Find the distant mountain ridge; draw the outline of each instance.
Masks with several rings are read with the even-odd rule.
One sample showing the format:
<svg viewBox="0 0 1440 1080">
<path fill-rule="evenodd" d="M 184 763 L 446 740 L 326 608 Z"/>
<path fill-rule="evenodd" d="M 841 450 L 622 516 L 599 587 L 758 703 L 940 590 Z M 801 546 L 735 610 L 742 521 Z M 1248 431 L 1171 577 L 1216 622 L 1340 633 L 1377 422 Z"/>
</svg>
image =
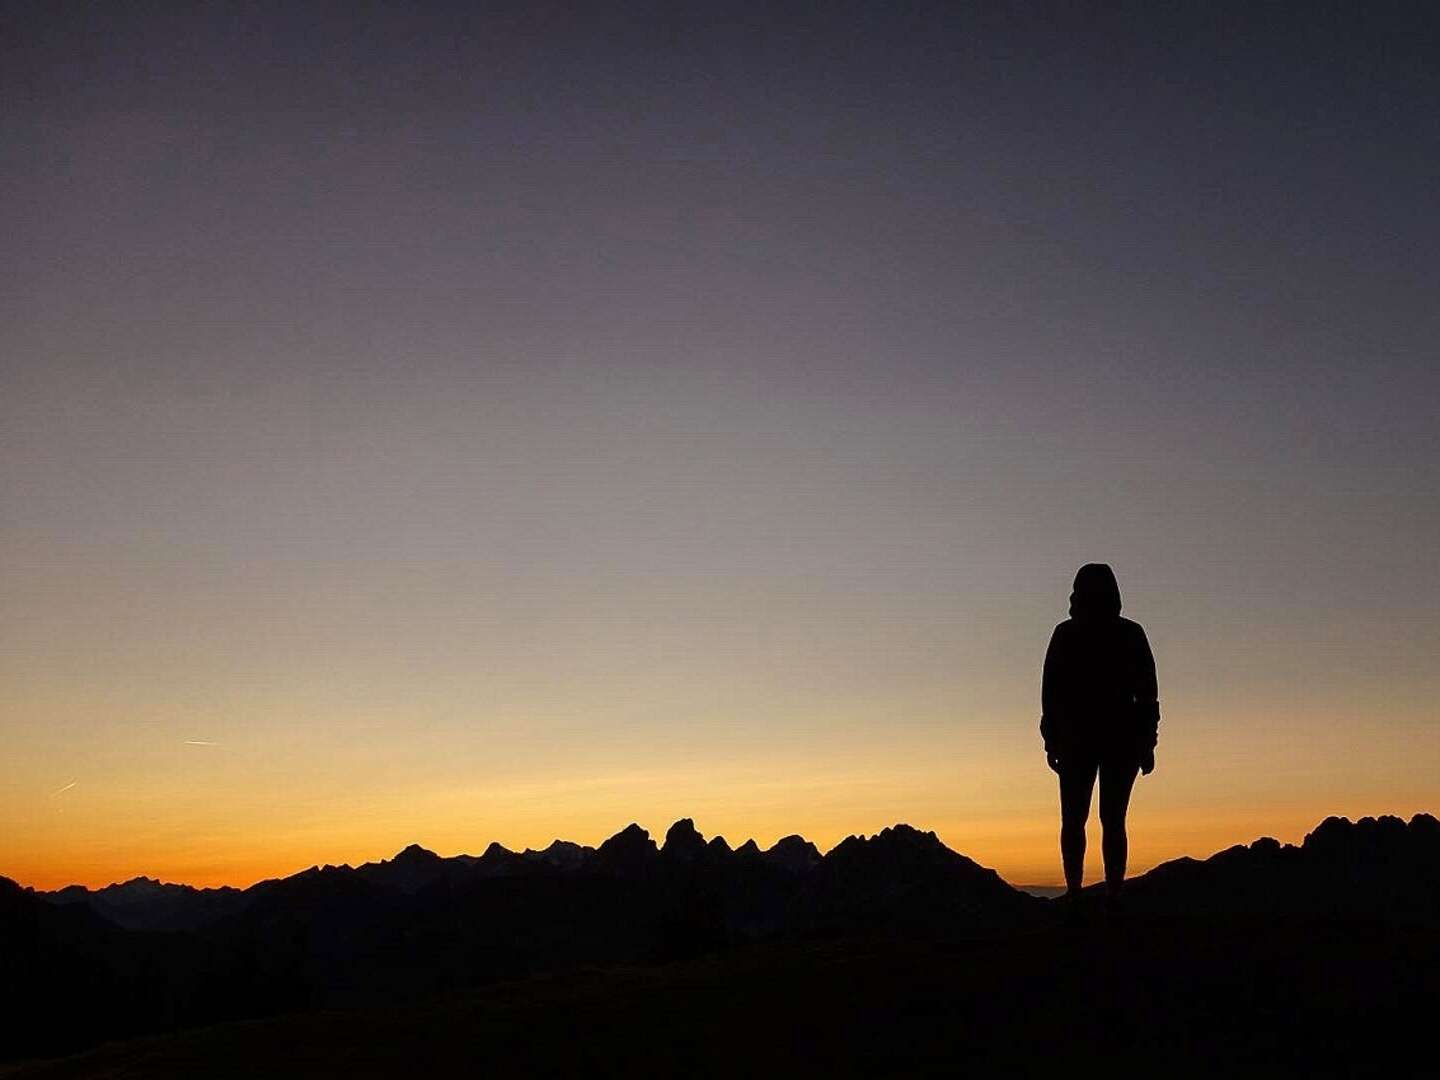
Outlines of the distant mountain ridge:
<svg viewBox="0 0 1440 1080">
<path fill-rule="evenodd" d="M 1160 910 L 1183 892 L 1187 909 L 1222 913 L 1272 909 L 1277 903 L 1318 913 L 1382 908 L 1389 916 L 1426 921 L 1432 914 L 1438 886 L 1433 853 L 1440 844 L 1440 821 L 1422 812 L 1407 822 L 1399 817 L 1327 818 L 1298 845 L 1284 845 L 1267 836 L 1199 860 L 1184 855 L 1130 880 L 1130 896 L 1147 910 Z M 437 882 L 600 870 L 642 872 L 653 858 L 721 866 L 728 860 L 755 861 L 800 877 L 824 865 L 830 875 L 872 844 L 879 851 L 927 850 L 943 862 L 942 852 L 969 863 L 934 837 L 902 824 L 882 830 L 869 840 L 859 835 L 847 837 L 824 855 L 806 838 L 792 833 L 763 851 L 752 838 L 733 850 L 720 835 L 707 842 L 688 817 L 673 823 L 660 846 L 635 822 L 594 848 L 556 838 L 547 848 L 515 852 L 494 841 L 480 854 L 443 857 L 413 842 L 389 859 L 351 866 L 315 866 L 300 874 L 329 870 L 354 873 L 372 883 L 412 895 Z M 243 889 L 228 886 L 203 888 L 138 877 L 93 890 L 77 885 L 34 894 L 55 904 L 84 904 L 97 915 L 121 928 L 139 930 L 192 930 L 237 913 L 281 879 L 271 879 Z M 1024 891 L 987 872 L 1009 892 Z M 1367 879 L 1357 887 L 1354 874 L 1363 871 Z"/>
<path fill-rule="evenodd" d="M 353 868 L 347 864 L 314 866 L 291 877 L 323 871 L 350 871 L 373 883 L 412 894 L 440 880 L 517 876 L 548 871 L 563 873 L 602 868 L 621 871 L 642 869 L 653 856 L 686 862 L 723 860 L 727 857 L 756 860 L 794 874 L 805 873 L 821 863 L 823 857 L 815 844 L 798 835 L 785 836 L 763 851 L 753 839 L 733 850 L 721 835 L 706 841 L 687 817 L 670 826 L 663 846 L 657 846 L 647 831 L 634 822 L 596 848 L 557 838 L 545 848 L 516 852 L 492 841 L 480 856 L 465 854 L 443 857 L 413 842 L 389 859 L 368 862 Z M 94 889 L 74 884 L 57 890 L 34 890 L 36 895 L 56 904 L 83 904 L 100 917 L 126 930 L 184 930 L 197 928 L 243 909 L 256 894 L 288 878 L 266 880 L 244 889 L 228 886 L 202 888 L 179 883 L 166 883 L 144 876 Z M 862 839 L 850 836 L 845 843 Z"/>
<path fill-rule="evenodd" d="M 1440 922 L 1440 821 L 1430 814 L 1416 814 L 1408 823 L 1397 816 L 1364 817 L 1353 823 L 1343 817 L 1327 817 L 1297 845 L 1284 845 L 1269 837 L 1232 847 L 1201 861 L 1185 857 L 1162 864 L 1127 884 L 1131 905 L 1149 914 L 1184 910 L 1194 914 L 1226 916 L 1283 912 L 1298 916 L 1376 918 L 1394 922 L 1429 924 Z"/>
<path fill-rule="evenodd" d="M 58 1052 L 123 1035 L 304 1008 L 407 1001 L 504 979 L 577 968 L 681 959 L 740 944 L 863 934 L 951 940 L 1048 924 L 1056 905 L 1020 891 L 927 833 L 903 824 L 846 839 L 824 854 L 801 836 L 786 836 L 768 849 L 705 838 L 688 818 L 672 824 L 661 843 L 634 823 L 594 848 L 558 840 L 544 849 L 515 852 L 493 842 L 480 855 L 442 857 L 417 845 L 361 867 L 319 866 L 246 888 L 200 889 L 139 878 L 93 891 L 76 886 L 44 894 L 0 879 L 0 1008 L 15 1018 L 0 1054 Z M 1276 914 L 1440 926 L 1440 822 L 1422 813 L 1407 823 L 1394 817 L 1325 820 L 1297 846 L 1266 838 L 1198 860 L 1177 859 L 1131 881 L 1131 910 L 1147 918 Z"/>
<path fill-rule="evenodd" d="M 246 891 L 234 887 L 198 888 L 182 884 L 165 883 L 143 876 L 93 890 L 75 884 L 53 892 L 39 894 L 55 904 L 83 904 L 100 917 L 124 929 L 147 930 L 182 930 L 195 929 L 237 910 L 244 905 Z"/>
</svg>

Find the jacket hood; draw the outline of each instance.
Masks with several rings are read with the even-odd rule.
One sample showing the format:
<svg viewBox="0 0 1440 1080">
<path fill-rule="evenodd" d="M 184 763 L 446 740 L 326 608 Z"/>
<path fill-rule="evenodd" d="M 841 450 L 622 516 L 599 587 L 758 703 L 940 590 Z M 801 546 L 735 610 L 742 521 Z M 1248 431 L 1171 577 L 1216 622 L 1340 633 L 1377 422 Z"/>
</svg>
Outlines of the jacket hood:
<svg viewBox="0 0 1440 1080">
<path fill-rule="evenodd" d="M 1121 599 L 1117 581 L 1110 566 L 1102 563 L 1090 563 L 1081 567 L 1076 576 L 1070 600 L 1069 612 L 1072 618 L 1118 617 L 1121 610 Z"/>
</svg>

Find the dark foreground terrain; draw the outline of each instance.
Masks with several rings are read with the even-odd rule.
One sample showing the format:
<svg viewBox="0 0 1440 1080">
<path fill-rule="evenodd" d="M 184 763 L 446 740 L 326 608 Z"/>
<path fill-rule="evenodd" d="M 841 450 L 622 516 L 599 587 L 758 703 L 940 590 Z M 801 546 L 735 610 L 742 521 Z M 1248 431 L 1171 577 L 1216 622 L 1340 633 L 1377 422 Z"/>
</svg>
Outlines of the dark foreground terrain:
<svg viewBox="0 0 1440 1080">
<path fill-rule="evenodd" d="M 477 992 L 405 1007 L 315 1012 L 214 1026 L 169 1036 L 114 1043 L 71 1058 L 0 1068 L 4 1078 L 221 1077 L 481 1075 L 992 1075 L 1114 1068 L 1118 1075 L 1434 1075 L 1436 1004 L 1440 997 L 1440 931 L 1338 920 L 1139 920 L 1113 926 L 1098 915 L 1078 930 L 1055 926 L 968 941 L 860 939 L 751 946 L 671 965 L 583 971 L 502 983 Z"/>
<path fill-rule="evenodd" d="M 843 842 L 824 854 L 796 835 L 767 850 L 702 837 L 688 818 L 672 825 L 661 845 L 633 824 L 595 849 L 566 843 L 518 854 L 492 844 L 483 855 L 444 858 L 416 847 L 364 867 L 323 867 L 242 890 L 199 890 L 140 879 L 104 888 L 37 893 L 0 877 L 0 1059 L 13 1063 L 1 1076 L 394 1076 L 428 1068 L 502 1074 L 921 1074 L 976 1068 L 1025 1074 L 1056 1067 L 1206 1073 L 1440 1075 L 1434 1049 L 1440 998 L 1440 821 L 1427 815 L 1323 821 L 1299 846 L 1263 839 L 1206 858 L 1168 862 L 1129 883 L 1124 917 L 1108 917 L 1095 896 L 1078 927 L 1061 916 L 1063 905 L 1024 894 L 927 833 L 901 825 Z"/>
</svg>

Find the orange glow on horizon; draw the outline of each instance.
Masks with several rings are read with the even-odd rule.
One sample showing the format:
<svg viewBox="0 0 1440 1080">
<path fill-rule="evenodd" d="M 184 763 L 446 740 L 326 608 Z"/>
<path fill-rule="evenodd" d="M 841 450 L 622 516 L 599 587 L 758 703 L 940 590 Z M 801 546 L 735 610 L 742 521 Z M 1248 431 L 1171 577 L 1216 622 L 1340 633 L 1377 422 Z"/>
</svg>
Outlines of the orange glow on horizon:
<svg viewBox="0 0 1440 1080">
<path fill-rule="evenodd" d="M 4 873 L 20 884 L 47 891 L 74 884 L 95 888 L 139 876 L 202 887 L 234 886 L 243 888 L 263 880 L 287 876 L 316 865 L 358 865 L 390 858 L 412 842 L 446 856 L 481 853 L 493 839 L 513 850 L 544 847 L 557 838 L 596 846 L 629 823 L 628 819 L 596 827 L 541 831 L 521 821 L 466 842 L 457 827 L 432 829 L 431 834 L 391 832 L 384 842 L 356 830 L 293 837 L 287 845 L 241 847 L 217 852 L 186 846 L 166 848 L 155 845 L 106 845 L 66 859 L 8 857 Z M 1183 816 L 1134 814 L 1130 826 L 1130 873 L 1133 877 L 1163 862 L 1186 855 L 1202 859 L 1228 847 L 1268 836 L 1296 845 L 1329 813 L 1282 807 L 1256 816 L 1233 810 L 1201 822 Z M 1060 885 L 1057 821 L 1045 817 L 957 822 L 913 820 L 906 823 L 935 832 L 948 847 L 997 872 L 1013 885 Z M 711 821 L 697 815 L 696 826 L 707 838 L 721 834 L 734 847 L 753 837 L 763 848 L 796 831 L 826 852 L 850 834 L 873 835 L 894 821 L 870 824 L 815 821 L 808 827 L 770 826 L 734 818 Z M 1358 808 L 1338 812 L 1352 819 L 1388 813 L 1405 818 L 1431 810 L 1419 805 Z M 635 818 L 659 844 L 670 824 L 685 814 L 669 817 L 652 812 Z M 1099 823 L 1092 817 L 1086 881 L 1099 879 Z"/>
<path fill-rule="evenodd" d="M 205 712 L 204 701 L 87 686 L 19 688 L 0 706 L 12 719 L 0 803 L 0 874 L 34 887 L 103 886 L 139 875 L 200 886 L 245 886 L 319 865 L 385 860 L 412 842 L 444 855 L 481 852 L 493 840 L 517 850 L 565 839 L 595 846 L 634 820 L 659 840 L 672 821 L 689 816 L 703 833 L 764 845 L 798 832 L 826 851 L 851 833 L 870 834 L 899 822 L 934 831 L 947 845 L 1017 884 L 1055 884 L 1060 879 L 1056 780 L 1044 764 L 1031 698 L 1037 647 L 977 691 L 953 680 L 782 692 L 762 682 L 715 697 L 703 672 L 623 681 L 606 676 L 554 690 L 541 681 L 501 693 L 470 676 L 382 686 L 289 688 L 227 699 Z M 1178 856 L 1200 857 L 1268 834 L 1295 843 L 1327 816 L 1410 815 L 1440 808 L 1432 758 L 1415 750 L 1434 736 L 1426 704 L 1361 717 L 1352 700 L 1310 698 L 1281 713 L 1272 703 L 1173 677 L 1162 715 L 1159 768 L 1137 785 L 1130 818 L 1131 874 Z M 1099 826 L 1092 815 L 1087 877 L 1099 875 Z"/>
</svg>

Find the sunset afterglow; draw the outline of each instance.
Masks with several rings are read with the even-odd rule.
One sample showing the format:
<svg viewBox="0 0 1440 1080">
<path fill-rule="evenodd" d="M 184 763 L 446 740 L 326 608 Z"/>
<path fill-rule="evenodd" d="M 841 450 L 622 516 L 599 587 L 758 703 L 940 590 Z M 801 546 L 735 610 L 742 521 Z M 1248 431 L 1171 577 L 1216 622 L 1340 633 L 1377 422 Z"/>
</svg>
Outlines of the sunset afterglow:
<svg viewBox="0 0 1440 1080">
<path fill-rule="evenodd" d="M 0 182 L 6 253 L 0 363 L 0 874 L 38 889 L 132 878 L 242 885 L 319 864 L 380 860 L 415 841 L 442 854 L 602 840 L 635 820 L 658 836 L 680 816 L 735 844 L 801 833 L 821 846 L 906 821 L 1020 884 L 1059 881 L 1057 797 L 1038 734 L 1040 662 L 1081 563 L 1107 561 L 1154 648 L 1160 687 L 1158 770 L 1138 783 L 1130 814 L 1131 872 L 1271 834 L 1294 843 L 1324 818 L 1440 809 L 1437 377 L 1433 181 L 1412 150 L 1435 129 L 1394 104 L 1414 100 L 1403 55 L 1381 74 L 1278 67 L 1264 39 L 1213 43 L 1199 26 L 1144 93 L 1114 74 L 1127 29 L 1104 21 L 1015 29 L 1004 20 L 939 15 L 937 26 L 846 21 L 707 28 L 481 15 L 374 14 L 384 51 L 317 44 L 307 23 L 267 34 L 263 64 L 242 27 L 138 18 L 88 31 L 84 78 L 34 44 L 8 71 Z"/>
</svg>

